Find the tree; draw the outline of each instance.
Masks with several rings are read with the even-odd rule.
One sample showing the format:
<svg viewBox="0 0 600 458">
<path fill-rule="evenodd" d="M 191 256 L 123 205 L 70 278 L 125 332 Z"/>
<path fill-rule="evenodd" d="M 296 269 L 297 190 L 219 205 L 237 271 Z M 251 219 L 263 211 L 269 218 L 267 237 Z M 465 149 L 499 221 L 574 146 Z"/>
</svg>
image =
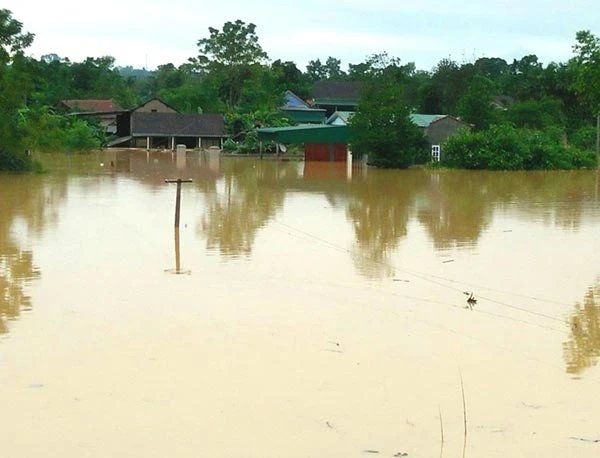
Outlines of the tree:
<svg viewBox="0 0 600 458">
<path fill-rule="evenodd" d="M 25 69 L 25 58 L 22 51 L 33 42 L 34 34 L 22 32 L 22 23 L 13 18 L 11 11 L 4 9 L 0 9 L 0 170 L 24 170 L 32 168 L 32 161 L 23 153 L 19 128 L 19 110 L 26 102 L 28 95 L 28 76 L 20 73 Z"/>
<path fill-rule="evenodd" d="M 398 60 L 388 60 L 386 55 L 379 55 L 379 58 L 374 58 L 371 68 L 372 76 L 364 82 L 358 110 L 350 122 L 350 134 L 352 147 L 359 153 L 368 153 L 370 157 L 370 163 L 376 166 L 387 168 L 406 168 L 414 164 L 426 161 L 427 155 L 424 136 L 417 126 L 410 120 L 410 108 L 407 102 L 404 87 L 408 79 L 404 68 L 398 65 Z"/>
<path fill-rule="evenodd" d="M 218 72 L 224 74 L 223 87 L 226 96 L 226 103 L 231 110 L 239 103 L 244 82 L 244 76 L 251 66 L 259 65 L 268 59 L 268 55 L 263 50 L 258 41 L 258 37 L 255 32 L 256 26 L 251 23 L 247 24 L 238 19 L 234 22 L 225 22 L 222 31 L 209 27 L 210 36 L 199 40 L 197 44 L 199 49 L 199 55 L 195 61 L 200 68 L 212 72 Z"/>
<path fill-rule="evenodd" d="M 23 24 L 12 17 L 11 11 L 4 9 L 0 9 L 0 65 L 7 65 L 15 55 L 22 54 L 23 50 L 31 45 L 35 36 L 31 33 L 23 33 L 22 28 Z"/>
<path fill-rule="evenodd" d="M 299 70 L 294 62 L 288 61 L 283 62 L 278 59 L 271 64 L 271 69 L 277 77 L 279 86 L 284 90 L 289 90 L 303 99 L 309 99 L 311 92 L 311 82 L 308 75 L 304 74 Z"/>
<path fill-rule="evenodd" d="M 578 92 L 597 116 L 597 129 L 596 152 L 600 156 L 600 38 L 592 35 L 590 31 L 586 30 L 577 32 L 576 36 L 577 44 L 572 48 L 577 55 L 574 60 L 576 71 L 574 86 Z"/>
<path fill-rule="evenodd" d="M 458 102 L 457 110 L 457 114 L 462 117 L 464 121 L 475 125 L 476 129 L 486 129 L 496 120 L 496 109 L 491 106 L 493 91 L 493 83 L 486 77 L 479 75 L 475 75 L 465 93 Z"/>
</svg>

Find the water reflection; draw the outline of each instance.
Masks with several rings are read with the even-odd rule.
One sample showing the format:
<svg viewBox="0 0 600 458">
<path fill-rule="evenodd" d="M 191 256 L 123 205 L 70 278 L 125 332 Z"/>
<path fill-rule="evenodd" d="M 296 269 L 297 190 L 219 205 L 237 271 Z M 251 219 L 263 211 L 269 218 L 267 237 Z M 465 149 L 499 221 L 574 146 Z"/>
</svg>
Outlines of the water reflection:
<svg viewBox="0 0 600 458">
<path fill-rule="evenodd" d="M 255 236 L 260 228 L 282 208 L 286 190 L 282 183 L 297 177 L 297 164 L 281 162 L 243 160 L 241 161 L 226 161 L 223 166 L 222 192 L 213 192 L 208 195 L 207 209 L 197 229 L 198 233 L 206 238 L 208 250 L 218 250 L 222 256 L 231 257 L 250 255 Z"/>
<path fill-rule="evenodd" d="M 428 175 L 422 171 L 409 171 L 405 173 L 401 173 L 394 171 L 378 171 L 378 174 L 370 174 L 367 180 L 359 180 L 352 185 L 351 197 L 347 209 L 347 217 L 352 222 L 357 244 L 352 254 L 353 259 L 358 270 L 361 274 L 369 277 L 393 275 L 393 267 L 389 260 L 389 256 L 407 234 L 407 227 L 415 206 L 415 200 L 427 183 Z"/>
<path fill-rule="evenodd" d="M 428 182 L 420 199 L 417 212 L 418 219 L 429 235 L 437 249 L 446 249 L 454 246 L 463 247 L 473 246 L 492 219 L 494 204 L 493 198 L 489 194 L 489 181 L 483 179 L 482 175 L 472 175 L 438 172 L 432 172 L 428 177 Z"/>
<path fill-rule="evenodd" d="M 39 236 L 43 229 L 56 223 L 58 216 L 58 204 L 63 201 L 67 194 L 65 181 L 50 182 L 38 176 L 12 176 L 0 175 L 0 245 L 0 333 L 5 333 L 9 331 L 8 321 L 18 318 L 22 311 L 32 309 L 32 299 L 27 293 L 26 283 L 40 277 L 40 269 L 35 265 L 33 252 L 27 248 L 24 239 L 28 236 Z"/>
<path fill-rule="evenodd" d="M 585 369 L 596 365 L 598 357 L 600 357 L 600 278 L 596 284 L 588 289 L 583 300 L 583 304 L 576 304 L 575 310 L 569 320 L 570 330 L 570 335 L 568 340 L 563 344 L 567 372 L 571 374 L 578 374 L 584 371 Z"/>
</svg>

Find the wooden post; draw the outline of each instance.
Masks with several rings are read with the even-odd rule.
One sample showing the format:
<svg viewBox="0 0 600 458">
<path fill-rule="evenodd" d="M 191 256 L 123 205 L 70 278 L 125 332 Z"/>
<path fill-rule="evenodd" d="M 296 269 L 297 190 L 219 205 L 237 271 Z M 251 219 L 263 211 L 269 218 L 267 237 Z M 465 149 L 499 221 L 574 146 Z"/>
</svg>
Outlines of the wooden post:
<svg viewBox="0 0 600 458">
<path fill-rule="evenodd" d="M 179 227 L 175 227 L 175 260 L 176 264 L 175 273 L 177 274 L 181 273 L 180 252 L 180 240 Z"/>
<path fill-rule="evenodd" d="M 172 179 L 166 179 L 165 182 L 168 183 L 177 183 L 176 199 L 175 212 L 175 217 L 174 226 L 177 230 L 179 228 L 180 216 L 181 189 L 181 183 L 185 182 L 186 183 L 192 182 L 192 179 L 184 179 L 184 181 L 180 178 L 176 180 Z"/>
</svg>

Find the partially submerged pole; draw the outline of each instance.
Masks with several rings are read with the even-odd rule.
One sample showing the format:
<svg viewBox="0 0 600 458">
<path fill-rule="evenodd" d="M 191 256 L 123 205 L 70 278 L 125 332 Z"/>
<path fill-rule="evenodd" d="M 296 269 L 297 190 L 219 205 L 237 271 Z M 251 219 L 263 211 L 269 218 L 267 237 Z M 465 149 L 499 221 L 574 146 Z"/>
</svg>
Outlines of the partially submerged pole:
<svg viewBox="0 0 600 458">
<path fill-rule="evenodd" d="M 181 189 L 181 183 L 189 183 L 193 181 L 192 179 L 184 179 L 178 178 L 180 179 L 166 179 L 165 182 L 168 183 L 177 183 L 176 199 L 175 212 L 175 217 L 174 226 L 177 230 L 179 228 L 180 216 Z"/>
</svg>

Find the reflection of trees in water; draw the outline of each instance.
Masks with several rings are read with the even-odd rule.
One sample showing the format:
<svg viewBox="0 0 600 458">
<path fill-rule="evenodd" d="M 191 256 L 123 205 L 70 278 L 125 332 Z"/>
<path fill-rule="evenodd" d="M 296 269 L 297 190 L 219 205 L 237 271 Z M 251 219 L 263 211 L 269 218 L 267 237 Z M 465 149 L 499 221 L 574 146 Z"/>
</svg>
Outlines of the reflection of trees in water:
<svg viewBox="0 0 600 458">
<path fill-rule="evenodd" d="M 570 334 L 569 338 L 563 345 L 567 372 L 573 374 L 581 373 L 586 368 L 596 365 L 598 357 L 600 357 L 600 282 L 594 286 L 589 288 L 584 297 L 583 304 L 576 304 L 574 312 L 569 320 L 570 328 Z"/>
<path fill-rule="evenodd" d="M 598 200 L 596 186 L 597 176 L 596 172 L 585 171 L 565 172 L 518 172 L 432 171 L 430 175 L 430 179 L 426 194 L 419 202 L 418 218 L 431 236 L 436 248 L 443 249 L 455 246 L 473 245 L 491 223 L 495 212 L 505 209 L 513 212 L 527 221 L 536 221 L 568 230 L 575 230 L 580 227 L 586 204 Z"/>
<path fill-rule="evenodd" d="M 8 332 L 8 327 L 5 320 L 10 320 L 18 318 L 22 310 L 31 310 L 32 306 L 31 297 L 25 294 L 24 287 L 26 281 L 37 278 L 40 274 L 38 269 L 33 264 L 33 253 L 30 251 L 21 251 L 13 248 L 9 250 L 5 248 L 6 252 L 0 254 L 0 333 L 4 333 Z"/>
<path fill-rule="evenodd" d="M 209 196 L 208 209 L 203 219 L 199 230 L 206 236 L 208 249 L 219 249 L 221 254 L 228 256 L 247 255 L 251 253 L 252 247 L 257 232 L 282 207 L 285 195 L 285 188 L 280 182 L 297 176 L 297 166 L 283 162 L 241 160 L 225 162 L 223 171 L 225 192 L 221 195 L 213 194 Z"/>
<path fill-rule="evenodd" d="M 469 172 L 432 172 L 429 176 L 429 185 L 426 192 L 427 196 L 421 202 L 417 213 L 420 223 L 425 227 L 437 249 L 445 249 L 454 246 L 467 246 L 475 244 L 482 232 L 491 223 L 493 207 L 490 203 L 489 187 L 481 175 Z"/>
<path fill-rule="evenodd" d="M 347 215 L 353 225 L 357 243 L 352 255 L 354 261 L 357 268 L 362 275 L 373 277 L 389 275 L 393 274 L 393 267 L 389 259 L 389 255 L 397 246 L 400 240 L 406 236 L 408 224 L 411 212 L 414 206 L 416 196 L 427 182 L 427 173 L 420 171 L 395 171 L 379 170 L 371 174 L 364 180 L 360 180 L 352 183 L 352 197 L 347 209 Z"/>
<path fill-rule="evenodd" d="M 530 204 L 526 206 L 518 206 L 517 210 L 527 219 L 541 221 L 545 224 L 568 230 L 578 230 L 586 210 L 586 204 L 598 201 L 598 175 L 596 171 L 564 171 L 562 172 L 535 172 L 506 174 L 513 180 L 512 187 L 515 193 L 513 202 L 525 201 Z"/>
<path fill-rule="evenodd" d="M 578 230 L 590 203 L 598 201 L 598 174 L 594 171 L 560 172 L 514 172 L 460 171 L 455 170 L 431 171 L 416 170 L 400 171 L 370 170 L 365 179 L 352 182 L 352 200 L 347 209 L 347 215 L 353 224 L 357 242 L 353 257 L 361 273 L 367 276 L 389 275 L 394 271 L 388 257 L 406 233 L 410 218 L 414 214 L 430 236 L 436 249 L 445 249 L 457 246 L 472 246 L 476 244 L 484 231 L 490 226 L 497 212 L 505 211 L 516 215 L 521 219 L 555 226 L 565 230 Z"/>
<path fill-rule="evenodd" d="M 16 319 L 23 310 L 30 310 L 32 306 L 31 298 L 26 294 L 26 282 L 40 277 L 40 271 L 34 264 L 32 251 L 21 249 L 21 244 L 16 229 L 23 229 L 34 235 L 38 235 L 49 225 L 55 224 L 58 217 L 57 210 L 58 204 L 66 197 L 66 181 L 52 181 L 39 176 L 24 175 L 20 176 L 4 176 L 0 177 L 0 245 L 0 333 L 6 333 L 8 329 L 7 320 Z"/>
</svg>

